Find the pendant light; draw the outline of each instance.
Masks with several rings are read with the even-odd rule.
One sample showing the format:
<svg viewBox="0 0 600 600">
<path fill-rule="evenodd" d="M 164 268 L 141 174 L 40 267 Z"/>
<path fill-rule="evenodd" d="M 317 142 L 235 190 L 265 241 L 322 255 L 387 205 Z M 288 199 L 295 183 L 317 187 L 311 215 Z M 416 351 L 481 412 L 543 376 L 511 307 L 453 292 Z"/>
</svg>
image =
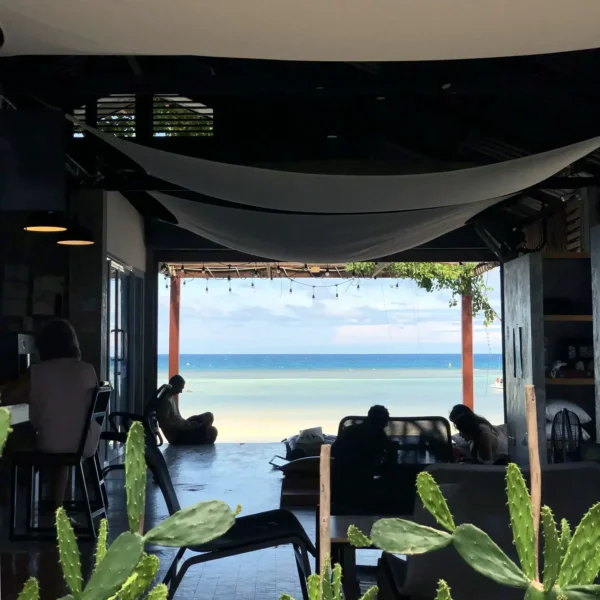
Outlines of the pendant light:
<svg viewBox="0 0 600 600">
<path fill-rule="evenodd" d="M 65 246 L 87 246 L 94 245 L 94 238 L 90 229 L 80 224 L 78 220 L 74 219 L 65 232 L 61 234 L 57 242 L 57 244 Z"/>
<path fill-rule="evenodd" d="M 49 211 L 51 212 L 39 212 L 31 213 L 28 217 L 24 230 L 30 232 L 54 233 L 65 232 L 67 229 L 63 215 L 61 213 Z"/>
</svg>

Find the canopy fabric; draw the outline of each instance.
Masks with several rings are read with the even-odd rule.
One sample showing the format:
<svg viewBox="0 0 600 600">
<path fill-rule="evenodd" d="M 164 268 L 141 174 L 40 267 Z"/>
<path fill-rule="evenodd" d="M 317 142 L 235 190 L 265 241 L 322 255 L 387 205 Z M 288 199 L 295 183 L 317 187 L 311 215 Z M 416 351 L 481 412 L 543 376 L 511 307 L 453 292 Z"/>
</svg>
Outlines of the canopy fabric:
<svg viewBox="0 0 600 600">
<path fill-rule="evenodd" d="M 290 212 L 331 214 L 376 213 L 416 210 L 474 204 L 487 200 L 511 195 L 543 181 L 594 151 L 600 148 L 600 137 L 548 152 L 486 166 L 429 174 L 407 175 L 331 175 L 299 173 L 220 163 L 167 152 L 127 141 L 86 126 L 76 120 L 78 125 L 102 139 L 134 160 L 152 176 L 201 194 L 229 202 L 264 209 Z"/>
<path fill-rule="evenodd" d="M 199 2 L 195 0 L 53 0 L 0 0 L 0 23 L 5 39 L 0 55 L 71 55 L 76 54 L 109 55 L 186 55 L 302 61 L 415 61 L 519 56 L 599 48 L 600 3 L 589 0 L 347 0 L 306 0 L 302 2 L 284 2 L 280 0 L 220 0 L 216 2 Z"/>
<path fill-rule="evenodd" d="M 465 205 L 389 214 L 321 215 L 273 213 L 246 209 L 216 206 L 184 199 L 161 193 L 151 193 L 177 218 L 179 226 L 226 247 L 267 259 L 282 261 L 315 262 L 330 263 L 373 260 L 415 247 L 461 227 L 471 217 L 504 199 L 500 198 Z"/>
</svg>

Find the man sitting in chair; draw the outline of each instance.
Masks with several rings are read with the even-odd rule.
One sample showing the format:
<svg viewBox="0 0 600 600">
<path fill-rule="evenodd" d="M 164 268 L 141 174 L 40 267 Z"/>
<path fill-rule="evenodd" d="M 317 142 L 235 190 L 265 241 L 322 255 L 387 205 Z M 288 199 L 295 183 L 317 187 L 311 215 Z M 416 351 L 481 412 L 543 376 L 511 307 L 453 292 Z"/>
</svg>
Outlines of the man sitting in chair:
<svg viewBox="0 0 600 600">
<path fill-rule="evenodd" d="M 179 445 L 195 445 L 214 444 L 218 434 L 217 429 L 213 426 L 214 418 L 213 414 L 209 412 L 193 416 L 186 419 L 182 417 L 175 397 L 183 392 L 185 385 L 185 381 L 181 375 L 174 375 L 169 382 L 172 388 L 170 394 L 165 396 L 157 411 L 157 417 L 160 428 L 170 444 Z"/>
</svg>

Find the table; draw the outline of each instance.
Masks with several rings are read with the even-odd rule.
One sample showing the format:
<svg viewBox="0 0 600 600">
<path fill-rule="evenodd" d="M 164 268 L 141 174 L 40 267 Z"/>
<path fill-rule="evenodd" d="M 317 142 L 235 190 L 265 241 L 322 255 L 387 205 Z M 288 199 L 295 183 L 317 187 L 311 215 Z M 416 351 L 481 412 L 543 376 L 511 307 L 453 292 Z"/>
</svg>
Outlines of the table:
<svg viewBox="0 0 600 600">
<path fill-rule="evenodd" d="M 11 425 L 18 425 L 29 421 L 29 404 L 17 404 L 4 407 L 8 409 L 11 414 Z M 0 407 L 2 407 L 1 403 Z"/>
</svg>

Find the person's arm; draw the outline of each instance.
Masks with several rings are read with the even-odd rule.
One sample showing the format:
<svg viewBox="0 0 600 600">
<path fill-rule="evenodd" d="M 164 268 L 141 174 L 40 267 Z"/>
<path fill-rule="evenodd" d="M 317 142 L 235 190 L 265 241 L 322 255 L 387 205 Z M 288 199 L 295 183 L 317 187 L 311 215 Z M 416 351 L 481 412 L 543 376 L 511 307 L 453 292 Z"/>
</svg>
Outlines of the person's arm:
<svg viewBox="0 0 600 600">
<path fill-rule="evenodd" d="M 490 463 L 494 461 L 495 455 L 495 449 L 497 446 L 497 440 L 493 433 L 488 431 L 487 428 L 480 431 L 480 437 L 478 447 L 478 458 L 485 463 Z"/>
<path fill-rule="evenodd" d="M 30 370 L 28 369 L 16 380 L 3 389 L 0 398 L 0 405 L 5 406 L 20 404 L 29 403 L 30 387 Z"/>
</svg>

